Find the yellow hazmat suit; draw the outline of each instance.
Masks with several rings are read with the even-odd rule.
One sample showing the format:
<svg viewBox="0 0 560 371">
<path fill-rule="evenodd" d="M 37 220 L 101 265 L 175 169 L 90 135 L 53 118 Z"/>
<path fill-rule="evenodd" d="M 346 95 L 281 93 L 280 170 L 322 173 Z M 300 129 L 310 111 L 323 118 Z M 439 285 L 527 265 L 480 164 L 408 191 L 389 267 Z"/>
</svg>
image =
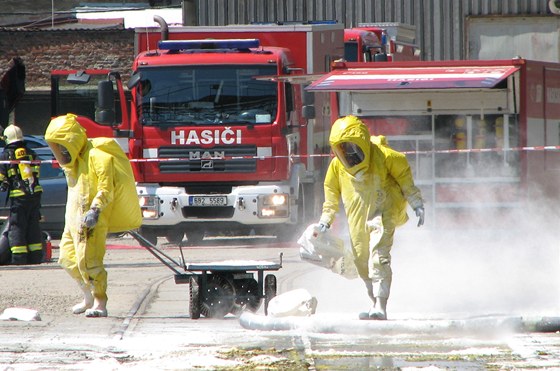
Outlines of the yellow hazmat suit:
<svg viewBox="0 0 560 371">
<path fill-rule="evenodd" d="M 72 113 L 53 119 L 47 128 L 45 138 L 66 175 L 68 186 L 68 196 L 65 219 L 65 227 L 60 243 L 59 264 L 77 281 L 84 292 L 84 301 L 73 308 L 74 313 L 88 312 L 95 305 L 100 304 L 100 310 L 91 312 L 93 316 L 106 316 L 107 288 L 107 273 L 103 264 L 107 232 L 120 232 L 138 228 L 141 224 L 142 219 L 135 187 L 135 183 L 129 160 L 118 144 L 112 138 L 102 138 L 88 139 L 85 130 L 78 122 Z"/>
<path fill-rule="evenodd" d="M 384 137 L 371 136 L 365 124 L 355 116 L 347 116 L 335 121 L 331 129 L 329 140 L 332 149 L 336 156 L 331 162 L 327 171 L 324 184 L 325 198 L 320 224 L 330 226 L 339 210 L 339 202 L 341 198 L 347 216 L 352 247 L 358 272 L 365 283 L 370 297 L 375 305 L 380 297 L 385 304 L 389 296 L 392 277 L 390 252 L 392 245 L 395 228 L 405 223 L 408 219 L 406 208 L 407 200 L 420 218 L 419 225 L 423 224 L 423 202 L 421 193 L 414 183 L 409 164 L 404 154 L 397 152 L 388 146 Z M 370 235 L 376 232 L 373 228 L 375 218 L 380 216 L 382 220 L 382 237 L 376 245 L 370 246 Z M 386 316 L 384 307 L 379 319 Z"/>
</svg>

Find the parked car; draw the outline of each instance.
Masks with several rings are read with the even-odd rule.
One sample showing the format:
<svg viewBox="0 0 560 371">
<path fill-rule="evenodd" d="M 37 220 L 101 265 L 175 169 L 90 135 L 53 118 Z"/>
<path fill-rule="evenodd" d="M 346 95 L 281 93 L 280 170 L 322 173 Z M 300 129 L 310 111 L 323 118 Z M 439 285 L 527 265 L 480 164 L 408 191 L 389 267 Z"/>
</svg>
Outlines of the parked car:
<svg viewBox="0 0 560 371">
<path fill-rule="evenodd" d="M 44 136 L 40 135 L 24 135 L 24 140 L 26 141 L 28 148 L 33 149 L 37 148 L 48 147 L 48 145 L 44 138 Z M 5 143 L 4 139 L 0 139 L 0 147 L 5 147 Z"/>
<path fill-rule="evenodd" d="M 67 187 L 66 178 L 62 169 L 56 164 L 45 162 L 40 165 L 40 183 L 43 189 L 41 213 L 42 217 L 41 225 L 43 230 L 47 232 L 55 239 L 60 237 L 64 228 L 65 211 L 67 199 Z M 5 219 L 9 214 L 9 202 L 7 192 L 0 192 L 0 218 Z M 54 157 L 49 147 L 32 148 L 41 160 L 53 160 Z"/>
</svg>

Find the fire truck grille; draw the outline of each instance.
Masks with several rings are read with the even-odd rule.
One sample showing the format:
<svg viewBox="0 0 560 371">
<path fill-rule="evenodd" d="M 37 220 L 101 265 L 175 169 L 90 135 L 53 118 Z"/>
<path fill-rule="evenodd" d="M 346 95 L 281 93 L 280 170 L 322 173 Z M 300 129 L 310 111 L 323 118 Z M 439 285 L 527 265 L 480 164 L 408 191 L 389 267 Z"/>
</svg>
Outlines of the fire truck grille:
<svg viewBox="0 0 560 371">
<path fill-rule="evenodd" d="M 247 173 L 256 171 L 256 146 L 229 146 L 211 148 L 183 147 L 161 147 L 159 150 L 159 159 L 174 159 L 167 161 L 161 161 L 159 164 L 159 169 L 161 173 L 182 173 L 189 172 L 193 173 L 202 172 L 220 172 Z"/>
</svg>

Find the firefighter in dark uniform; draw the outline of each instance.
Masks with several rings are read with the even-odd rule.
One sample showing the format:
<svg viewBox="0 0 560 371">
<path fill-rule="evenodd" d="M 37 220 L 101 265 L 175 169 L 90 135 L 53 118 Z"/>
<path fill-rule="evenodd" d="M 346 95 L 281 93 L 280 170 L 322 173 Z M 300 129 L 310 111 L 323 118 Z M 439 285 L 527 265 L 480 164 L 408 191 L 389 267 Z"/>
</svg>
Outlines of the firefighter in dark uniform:
<svg viewBox="0 0 560 371">
<path fill-rule="evenodd" d="M 42 232 L 39 224 L 41 217 L 40 213 L 42 188 L 39 182 L 39 163 L 33 163 L 29 162 L 37 159 L 35 152 L 26 146 L 21 129 L 14 125 L 9 125 L 4 132 L 6 146 L 0 157 L 0 190 L 9 192 L 10 207 L 8 239 L 12 255 L 11 264 L 17 265 L 28 264 L 39 264 L 43 261 L 42 240 Z"/>
</svg>

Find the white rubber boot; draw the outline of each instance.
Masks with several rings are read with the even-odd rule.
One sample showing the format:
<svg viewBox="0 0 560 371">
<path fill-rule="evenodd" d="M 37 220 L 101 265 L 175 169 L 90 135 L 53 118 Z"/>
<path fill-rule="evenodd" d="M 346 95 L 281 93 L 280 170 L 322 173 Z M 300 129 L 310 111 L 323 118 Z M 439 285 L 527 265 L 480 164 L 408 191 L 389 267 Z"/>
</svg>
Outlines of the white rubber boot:
<svg viewBox="0 0 560 371">
<path fill-rule="evenodd" d="M 361 312 L 358 314 L 358 318 L 361 319 L 367 320 L 372 318 L 369 317 L 369 314 L 374 312 L 373 311 L 375 310 L 375 306 L 376 302 L 374 295 L 373 297 L 373 292 L 370 291 L 368 286 L 368 296 L 371 300 L 371 306 L 368 312 Z M 371 295 L 369 295 L 370 294 L 371 292 Z"/>
<path fill-rule="evenodd" d="M 358 316 L 360 320 L 369 320 L 369 314 L 373 311 L 376 304 L 376 299 L 373 294 L 373 286 L 371 280 L 367 279 L 369 280 L 364 280 L 366 287 L 368 295 L 372 302 L 372 306 L 368 312 L 360 312 Z"/>
<path fill-rule="evenodd" d="M 85 316 L 90 318 L 95 317 L 107 317 L 108 313 L 106 307 L 107 303 L 107 299 L 105 298 L 100 298 L 94 297 L 94 301 L 93 306 L 85 311 Z"/>
<path fill-rule="evenodd" d="M 83 293 L 84 297 L 83 301 L 73 306 L 72 310 L 73 314 L 79 314 L 83 313 L 94 305 L 94 300 L 93 296 L 91 292 L 91 287 L 82 282 L 78 282 L 79 286 Z"/>
<path fill-rule="evenodd" d="M 377 297 L 376 299 L 375 297 L 375 302 L 373 308 L 370 310 L 369 315 L 370 319 L 377 320 L 386 320 L 387 318 L 386 308 L 388 299 L 386 298 L 381 297 Z"/>
<path fill-rule="evenodd" d="M 360 312 L 358 316 L 360 320 L 369 320 L 373 318 L 370 318 L 370 312 L 371 314 L 374 310 L 375 306 L 375 298 L 374 300 L 373 298 L 374 302 L 369 310 L 370 311 L 364 312 Z"/>
</svg>

